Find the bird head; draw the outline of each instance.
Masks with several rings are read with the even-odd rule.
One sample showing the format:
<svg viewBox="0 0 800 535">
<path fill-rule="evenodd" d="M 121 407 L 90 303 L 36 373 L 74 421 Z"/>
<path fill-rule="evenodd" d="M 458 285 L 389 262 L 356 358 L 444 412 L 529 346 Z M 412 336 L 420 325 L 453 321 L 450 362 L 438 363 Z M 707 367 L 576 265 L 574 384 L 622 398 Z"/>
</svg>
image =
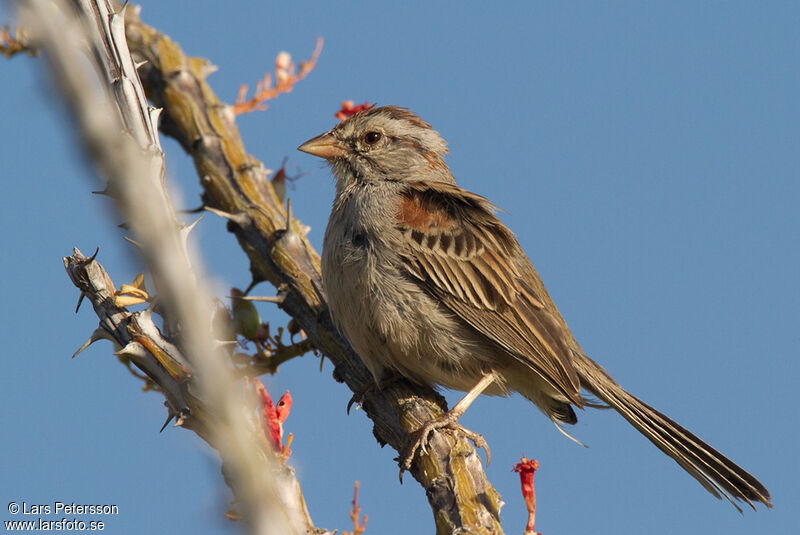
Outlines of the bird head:
<svg viewBox="0 0 800 535">
<path fill-rule="evenodd" d="M 431 126 L 409 110 L 394 106 L 373 107 L 357 113 L 343 121 L 332 129 L 303 143 L 298 150 L 326 159 L 331 166 L 335 177 L 341 182 L 355 181 L 365 183 L 385 181 L 398 182 L 410 182 L 422 180 L 453 183 L 453 177 L 443 158 L 447 152 L 447 144 Z"/>
</svg>

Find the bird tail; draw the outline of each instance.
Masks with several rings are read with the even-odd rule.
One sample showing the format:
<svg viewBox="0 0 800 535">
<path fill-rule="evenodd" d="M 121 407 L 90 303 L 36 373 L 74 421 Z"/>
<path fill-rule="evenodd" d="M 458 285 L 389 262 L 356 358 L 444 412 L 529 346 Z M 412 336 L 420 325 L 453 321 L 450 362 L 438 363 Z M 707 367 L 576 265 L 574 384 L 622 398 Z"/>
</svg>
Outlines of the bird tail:
<svg viewBox="0 0 800 535">
<path fill-rule="evenodd" d="M 680 425 L 627 392 L 610 377 L 602 367 L 584 355 L 576 353 L 574 361 L 580 376 L 581 386 L 613 408 L 663 452 L 668 455 L 710 492 L 719 499 L 724 495 L 741 513 L 741 508 L 733 499 L 745 502 L 755 510 L 754 502 L 760 502 L 771 508 L 771 498 L 767 489 L 754 477 Z"/>
</svg>

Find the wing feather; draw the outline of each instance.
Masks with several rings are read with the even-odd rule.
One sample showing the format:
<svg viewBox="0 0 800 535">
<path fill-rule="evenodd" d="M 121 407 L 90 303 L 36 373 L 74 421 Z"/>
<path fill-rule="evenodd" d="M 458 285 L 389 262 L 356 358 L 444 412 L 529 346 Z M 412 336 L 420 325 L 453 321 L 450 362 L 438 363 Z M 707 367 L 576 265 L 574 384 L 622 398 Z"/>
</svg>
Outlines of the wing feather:
<svg viewBox="0 0 800 535">
<path fill-rule="evenodd" d="M 473 299 L 471 295 L 467 293 L 467 282 L 462 280 L 463 273 L 456 268 L 452 268 L 449 262 L 444 261 L 442 264 L 443 269 L 445 272 L 453 287 L 454 292 L 459 299 L 466 300 Z"/>
<path fill-rule="evenodd" d="M 572 402 L 582 407 L 579 379 L 572 360 L 572 348 L 577 346 L 535 271 L 512 234 L 496 217 L 492 205 L 483 198 L 451 184 L 427 182 L 410 183 L 403 193 L 396 223 L 406 239 L 401 255 L 410 274 L 457 316 L 519 361 L 531 367 Z"/>
</svg>

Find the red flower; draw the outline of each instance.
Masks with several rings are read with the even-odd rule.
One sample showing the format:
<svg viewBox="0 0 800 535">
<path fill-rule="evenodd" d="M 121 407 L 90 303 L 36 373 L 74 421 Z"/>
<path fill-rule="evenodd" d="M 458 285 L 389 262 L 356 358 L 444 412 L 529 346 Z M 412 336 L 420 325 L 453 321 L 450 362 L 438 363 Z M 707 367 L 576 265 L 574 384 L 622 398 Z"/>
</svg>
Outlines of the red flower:
<svg viewBox="0 0 800 535">
<path fill-rule="evenodd" d="M 288 390 L 280 398 L 276 407 L 265 387 L 258 378 L 252 379 L 251 380 L 261 405 L 262 421 L 264 436 L 265 440 L 270 443 L 274 450 L 282 455 L 284 459 L 288 458 L 291 453 L 290 446 L 293 436 L 290 434 L 287 438 L 287 442 L 285 446 L 283 444 L 283 423 L 287 418 L 291 408 L 292 400 L 290 393 Z"/>
<path fill-rule="evenodd" d="M 354 106 L 354 102 L 351 100 L 341 102 L 341 109 L 334 116 L 341 121 L 346 119 L 357 113 L 366 109 L 368 109 L 373 106 L 367 102 Z"/>
<path fill-rule="evenodd" d="M 529 515 L 528 521 L 524 533 L 526 535 L 538 535 L 534 528 L 536 503 L 534 485 L 534 473 L 539 467 L 538 461 L 531 459 L 527 459 L 523 456 L 520 462 L 514 465 L 513 471 L 520 473 L 521 489 Z"/>
</svg>

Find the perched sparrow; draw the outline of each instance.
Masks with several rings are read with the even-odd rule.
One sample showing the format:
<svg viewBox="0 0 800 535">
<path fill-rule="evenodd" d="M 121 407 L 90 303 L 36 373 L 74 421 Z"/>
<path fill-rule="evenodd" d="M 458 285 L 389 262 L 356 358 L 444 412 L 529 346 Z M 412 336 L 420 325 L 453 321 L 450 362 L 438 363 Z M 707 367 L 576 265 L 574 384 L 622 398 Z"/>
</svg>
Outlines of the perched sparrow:
<svg viewBox="0 0 800 535">
<path fill-rule="evenodd" d="M 404 108 L 388 106 L 362 110 L 327 132 L 304 143 L 298 149 L 327 160 L 336 179 L 336 195 L 323 243 L 322 276 L 334 320 L 378 382 L 387 368 L 419 384 L 433 385 L 469 392 L 449 413 L 422 428 L 403 463 L 407 469 L 416 450 L 434 428 L 457 427 L 456 420 L 481 392 L 497 396 L 519 391 L 555 422 L 574 424 L 577 420 L 573 407 L 593 406 L 580 392 L 585 391 L 607 403 L 714 495 L 742 501 L 753 507 L 756 501 L 771 507 L 769 491 L 756 479 L 693 434 L 624 390 L 597 364 L 584 354 L 511 231 L 496 218 L 493 207 L 485 198 L 458 187 L 443 157 L 447 153 L 446 142 L 423 120 Z"/>
</svg>

